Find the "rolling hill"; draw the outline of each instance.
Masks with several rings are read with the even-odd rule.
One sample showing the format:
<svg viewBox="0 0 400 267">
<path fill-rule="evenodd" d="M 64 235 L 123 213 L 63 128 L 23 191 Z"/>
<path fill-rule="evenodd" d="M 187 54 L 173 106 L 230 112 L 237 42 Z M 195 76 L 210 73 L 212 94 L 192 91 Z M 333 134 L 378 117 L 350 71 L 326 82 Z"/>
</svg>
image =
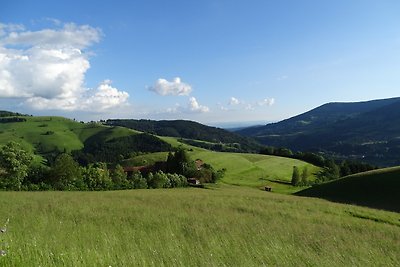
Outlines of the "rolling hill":
<svg viewBox="0 0 400 267">
<path fill-rule="evenodd" d="M 64 151 L 69 152 L 83 149 L 93 153 L 103 153 L 102 147 L 116 145 L 117 143 L 122 147 L 126 149 L 132 148 L 127 143 L 131 145 L 141 146 L 143 151 L 147 151 L 146 148 L 152 148 L 149 151 L 153 152 L 158 150 L 151 147 L 155 143 L 165 151 L 169 150 L 170 145 L 159 139 L 127 128 L 116 126 L 106 126 L 99 123 L 82 123 L 61 117 L 14 116 L 12 117 L 4 117 L 0 118 L 0 144 L 4 144 L 11 140 L 20 143 L 25 149 L 34 153 L 37 155 L 36 159 L 40 161 L 44 157 Z M 126 146 L 121 146 L 122 142 Z"/>
<path fill-rule="evenodd" d="M 336 180 L 309 188 L 296 193 L 297 195 L 302 196 L 323 198 L 329 200 L 337 202 L 359 205 L 399 212 L 400 212 L 400 195 L 398 191 L 400 187 L 400 167 L 391 167 L 393 168 L 388 168 L 370 171 L 349 176 Z"/>
<path fill-rule="evenodd" d="M 104 125 L 100 123 L 82 123 L 60 117 L 17 116 L 18 120 L 14 122 L 10 121 L 0 123 L 0 145 L 12 140 L 18 142 L 30 151 L 36 153 L 38 162 L 49 156 L 56 155 L 63 151 L 69 152 L 79 150 L 81 151 L 73 154 L 80 164 L 86 164 L 92 161 L 103 161 L 112 162 L 116 159 L 121 160 L 121 155 L 131 158 L 125 161 L 125 165 L 150 165 L 158 161 L 165 161 L 168 153 L 172 148 L 183 147 L 187 149 L 192 159 L 200 159 L 210 164 L 216 169 L 227 169 L 223 182 L 228 184 L 261 187 L 267 185 L 273 186 L 274 191 L 287 193 L 299 190 L 299 188 L 292 188 L 289 184 L 292 173 L 293 166 L 298 166 L 301 170 L 307 166 L 310 174 L 310 179 L 314 179 L 313 173 L 317 171 L 317 167 L 299 160 L 274 156 L 254 154 L 212 151 L 185 143 L 181 138 L 175 137 L 156 136 L 119 126 Z M 220 129 L 214 128 L 215 135 L 206 136 L 206 130 L 211 127 L 191 122 L 172 122 L 172 126 L 182 131 L 182 135 L 188 137 L 194 134 L 196 127 L 203 129 L 197 137 L 210 140 L 219 136 L 223 141 L 239 141 L 245 139 Z M 193 125 L 187 132 L 183 131 L 185 125 Z M 135 152 L 141 152 L 139 156 L 135 156 Z M 15 117 L 5 117 L 6 119 Z M 163 122 L 164 127 L 167 122 Z"/>
<path fill-rule="evenodd" d="M 251 138 L 246 137 L 218 128 L 204 125 L 193 121 L 179 120 L 166 120 L 156 121 L 152 120 L 116 119 L 106 121 L 107 125 L 114 126 L 120 126 L 160 136 L 167 136 L 180 138 L 182 142 L 185 142 L 192 145 L 216 151 L 237 152 L 259 152 L 262 147 L 261 145 Z"/>
<path fill-rule="evenodd" d="M 256 154 L 245 153 L 217 152 L 199 148 L 187 146 L 188 153 L 192 160 L 199 159 L 212 165 L 216 169 L 226 169 L 225 174 L 221 181 L 222 183 L 232 185 L 260 188 L 267 186 L 271 186 L 274 192 L 285 193 L 292 193 L 301 190 L 301 187 L 294 187 L 290 184 L 293 168 L 293 166 L 297 166 L 301 170 L 307 168 L 309 172 L 308 180 L 315 180 L 314 174 L 320 169 L 318 167 L 300 160 L 282 157 Z M 126 165 L 140 166 L 141 165 L 153 164 L 157 161 L 165 161 L 167 157 L 167 152 L 160 152 L 156 153 L 150 153 L 137 156 L 125 161 Z M 173 142 L 174 138 L 168 138 L 168 142 L 175 146 L 180 144 Z"/>
<path fill-rule="evenodd" d="M 347 103 L 331 103 L 323 105 L 307 112 L 280 122 L 257 127 L 252 127 L 240 130 L 236 133 L 256 138 L 262 144 L 279 147 L 287 147 L 293 150 L 320 152 L 339 158 L 349 158 L 362 160 L 374 164 L 384 166 L 394 166 L 400 164 L 400 160 L 398 156 L 400 152 L 400 98 L 392 98 L 365 102 Z"/>
</svg>

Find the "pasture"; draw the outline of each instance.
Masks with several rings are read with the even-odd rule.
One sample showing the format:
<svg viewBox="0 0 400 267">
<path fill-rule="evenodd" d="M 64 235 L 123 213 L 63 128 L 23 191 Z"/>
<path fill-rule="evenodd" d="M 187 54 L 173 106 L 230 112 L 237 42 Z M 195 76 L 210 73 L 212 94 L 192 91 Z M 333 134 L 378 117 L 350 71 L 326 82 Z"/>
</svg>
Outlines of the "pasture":
<svg viewBox="0 0 400 267">
<path fill-rule="evenodd" d="M 269 193 L 246 187 L 215 185 L 208 189 L 174 189 L 95 192 L 0 192 L 0 219 L 4 221 L 9 218 L 8 230 L 0 236 L 7 245 L 7 255 L 0 258 L 0 266 L 253 266 L 268 265 L 293 266 L 397 266 L 400 261 L 400 214 L 333 203 L 321 200 Z"/>
</svg>

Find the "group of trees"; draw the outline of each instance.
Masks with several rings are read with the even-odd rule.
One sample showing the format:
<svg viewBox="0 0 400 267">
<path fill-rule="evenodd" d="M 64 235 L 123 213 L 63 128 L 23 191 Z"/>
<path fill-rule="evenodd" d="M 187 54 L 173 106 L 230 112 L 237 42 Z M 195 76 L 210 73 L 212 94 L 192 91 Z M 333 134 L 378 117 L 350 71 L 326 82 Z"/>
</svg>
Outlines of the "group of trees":
<svg viewBox="0 0 400 267">
<path fill-rule="evenodd" d="M 310 173 L 309 172 L 307 166 L 304 167 L 300 174 L 300 169 L 296 166 L 294 166 L 292 175 L 291 184 L 294 186 L 306 186 L 310 184 L 311 183 L 308 178 L 309 178 Z"/>
<path fill-rule="evenodd" d="M 293 153 L 290 149 L 284 148 L 265 147 L 264 149 L 260 151 L 260 154 L 273 155 L 292 158 L 302 160 L 311 164 L 321 167 L 321 171 L 316 174 L 316 180 L 312 182 L 316 184 L 339 178 L 345 176 L 361 172 L 372 170 L 378 168 L 374 166 L 366 163 L 354 161 L 346 160 L 336 161 L 331 158 L 327 158 L 319 154 L 314 153 L 310 152 L 299 152 Z M 300 177 L 300 171 L 297 167 L 293 169 L 292 182 L 293 185 L 309 185 L 312 183 L 310 181 L 306 181 L 302 179 L 296 177 Z M 293 177 L 295 178 L 293 183 Z"/>
<path fill-rule="evenodd" d="M 33 160 L 33 154 L 25 150 L 18 143 L 10 142 L 0 148 L 0 190 L 109 190 L 155 188 L 166 188 L 183 187 L 188 185 L 187 177 L 200 179 L 203 182 L 215 182 L 223 175 L 224 171 L 215 171 L 209 164 L 203 164 L 201 168 L 197 168 L 193 161 L 189 158 L 185 150 L 179 149 L 174 153 L 170 152 L 164 170 L 159 169 L 145 174 L 138 172 L 128 176 L 121 165 L 117 164 L 111 169 L 106 163 L 100 162 L 87 164 L 86 166 L 79 165 L 69 153 L 60 153 L 50 165 L 44 165 Z"/>
<path fill-rule="evenodd" d="M 166 172 L 171 173 L 176 173 L 184 176 L 190 178 L 194 178 L 198 179 L 201 183 L 214 183 L 224 176 L 226 169 L 216 170 L 210 165 L 206 163 L 202 163 L 201 166 L 196 166 L 195 162 L 191 160 L 184 149 L 179 149 L 174 153 L 170 152 L 167 159 L 166 166 Z"/>
<path fill-rule="evenodd" d="M 145 133 L 115 138 L 108 140 L 107 138 L 107 132 L 101 132 L 92 136 L 85 141 L 83 150 L 74 151 L 73 154 L 74 158 L 82 165 L 86 165 L 90 163 L 101 162 L 110 162 L 115 163 L 120 160 L 127 158 L 131 155 L 132 151 L 151 152 L 171 151 L 172 149 L 171 145 L 152 135 Z"/>
</svg>

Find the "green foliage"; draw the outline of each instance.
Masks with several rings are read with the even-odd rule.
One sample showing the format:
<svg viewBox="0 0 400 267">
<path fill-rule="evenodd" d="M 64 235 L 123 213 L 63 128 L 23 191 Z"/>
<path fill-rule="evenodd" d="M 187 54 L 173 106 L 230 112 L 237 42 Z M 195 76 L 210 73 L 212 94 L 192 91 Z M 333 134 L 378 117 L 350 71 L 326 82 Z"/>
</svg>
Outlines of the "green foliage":
<svg viewBox="0 0 400 267">
<path fill-rule="evenodd" d="M 109 172 L 105 163 L 97 163 L 95 164 L 89 164 L 88 166 L 84 167 L 82 172 L 83 180 L 85 184 L 89 190 L 104 190 L 111 189 L 112 187 L 112 181 L 110 177 Z"/>
<path fill-rule="evenodd" d="M 307 166 L 305 166 L 302 171 L 301 176 L 300 184 L 303 186 L 304 186 L 308 185 L 308 181 L 309 173 Z"/>
<path fill-rule="evenodd" d="M 328 181 L 334 180 L 339 178 L 340 172 L 340 171 L 339 167 L 335 164 L 334 163 L 330 165 L 330 166 L 322 168 L 316 175 L 316 183 L 322 183 Z"/>
<path fill-rule="evenodd" d="M 196 170 L 195 167 L 194 163 L 190 158 L 186 150 L 180 148 L 174 153 L 169 152 L 167 159 L 167 172 L 170 173 L 175 173 L 183 175 L 189 177 L 191 177 Z"/>
<path fill-rule="evenodd" d="M 149 188 L 167 188 L 171 187 L 171 184 L 166 174 L 161 171 L 159 171 L 155 173 L 150 173 L 147 178 L 147 183 Z"/>
<path fill-rule="evenodd" d="M 293 171 L 291 180 L 291 184 L 294 186 L 298 186 L 300 183 L 300 174 L 299 170 L 297 166 L 293 166 Z"/>
<path fill-rule="evenodd" d="M 129 183 L 127 179 L 127 175 L 121 165 L 117 164 L 114 169 L 111 173 L 111 177 L 114 188 L 115 189 L 122 189 L 129 188 Z"/>
<path fill-rule="evenodd" d="M 55 189 L 60 190 L 75 190 L 82 189 L 85 187 L 83 182 L 81 170 L 79 166 L 69 154 L 64 153 L 59 155 L 55 161 L 54 165 L 51 170 L 50 175 L 50 183 Z"/>
<path fill-rule="evenodd" d="M 21 190 L 21 188 L 24 178 L 28 176 L 29 167 L 33 158 L 31 154 L 25 150 L 16 142 L 10 141 L 4 146 L 0 149 L 0 189 L 17 190 Z"/>
<path fill-rule="evenodd" d="M 135 189 L 144 189 L 148 188 L 148 186 L 146 178 L 143 177 L 140 172 L 139 173 L 135 173 L 132 178 L 132 182 L 134 190 Z"/>
<path fill-rule="evenodd" d="M 95 161 L 110 162 L 115 162 L 130 156 L 134 152 L 150 152 L 169 151 L 173 148 L 169 144 L 150 134 L 137 134 L 109 139 L 106 139 L 109 135 L 106 130 L 88 138 L 85 142 L 83 152 L 90 155 L 89 156 L 85 155 L 85 161 L 92 157 Z M 82 158 L 81 152 L 77 152 L 80 158 Z"/>
</svg>

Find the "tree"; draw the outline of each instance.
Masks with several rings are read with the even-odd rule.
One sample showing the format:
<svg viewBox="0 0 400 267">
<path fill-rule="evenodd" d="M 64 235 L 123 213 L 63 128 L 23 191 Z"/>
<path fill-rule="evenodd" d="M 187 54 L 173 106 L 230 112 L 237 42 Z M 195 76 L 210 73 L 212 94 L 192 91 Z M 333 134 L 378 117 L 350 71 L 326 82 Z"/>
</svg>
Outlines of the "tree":
<svg viewBox="0 0 400 267">
<path fill-rule="evenodd" d="M 136 173 L 132 176 L 133 188 L 138 189 L 147 189 L 148 187 L 148 185 L 146 179 L 142 176 L 140 172 Z"/>
<path fill-rule="evenodd" d="M 23 149 L 18 143 L 11 141 L 4 146 L 0 149 L 0 187 L 3 189 L 21 190 L 21 186 L 24 179 L 28 174 L 29 168 L 33 158 L 32 154 Z"/>
<path fill-rule="evenodd" d="M 299 170 L 297 166 L 294 166 L 293 169 L 292 177 L 291 182 L 292 185 L 295 186 L 299 185 L 300 179 L 300 175 Z"/>
<path fill-rule="evenodd" d="M 171 183 L 167 175 L 161 171 L 159 171 L 153 174 L 150 173 L 148 177 L 148 184 L 149 188 L 169 188 L 171 187 Z"/>
<path fill-rule="evenodd" d="M 305 166 L 302 171 L 301 176 L 301 182 L 299 183 L 302 183 L 300 184 L 304 186 L 308 184 L 308 179 L 307 181 L 309 174 L 308 168 L 309 167 Z"/>
<path fill-rule="evenodd" d="M 129 187 L 129 183 L 127 179 L 127 175 L 121 165 L 117 164 L 114 170 L 112 171 L 111 176 L 112 181 L 115 189 L 120 189 L 127 188 Z"/>
<path fill-rule="evenodd" d="M 181 174 L 189 177 L 190 176 L 194 174 L 192 173 L 196 171 L 196 170 L 194 162 L 190 160 L 190 158 L 185 150 L 181 148 L 179 148 L 174 154 L 170 153 L 168 154 L 167 163 L 167 172 Z"/>
<path fill-rule="evenodd" d="M 105 163 L 97 163 L 95 164 L 90 164 L 85 168 L 83 170 L 83 180 L 89 190 L 103 190 L 110 189 L 112 184 L 112 181 L 110 177 L 109 172 Z"/>
<path fill-rule="evenodd" d="M 69 154 L 63 153 L 58 156 L 55 161 L 54 165 L 51 170 L 51 179 L 50 183 L 53 184 L 54 188 L 60 190 L 69 190 L 84 189 L 84 183 L 83 183 L 81 171 L 79 166 L 73 159 Z"/>
</svg>

